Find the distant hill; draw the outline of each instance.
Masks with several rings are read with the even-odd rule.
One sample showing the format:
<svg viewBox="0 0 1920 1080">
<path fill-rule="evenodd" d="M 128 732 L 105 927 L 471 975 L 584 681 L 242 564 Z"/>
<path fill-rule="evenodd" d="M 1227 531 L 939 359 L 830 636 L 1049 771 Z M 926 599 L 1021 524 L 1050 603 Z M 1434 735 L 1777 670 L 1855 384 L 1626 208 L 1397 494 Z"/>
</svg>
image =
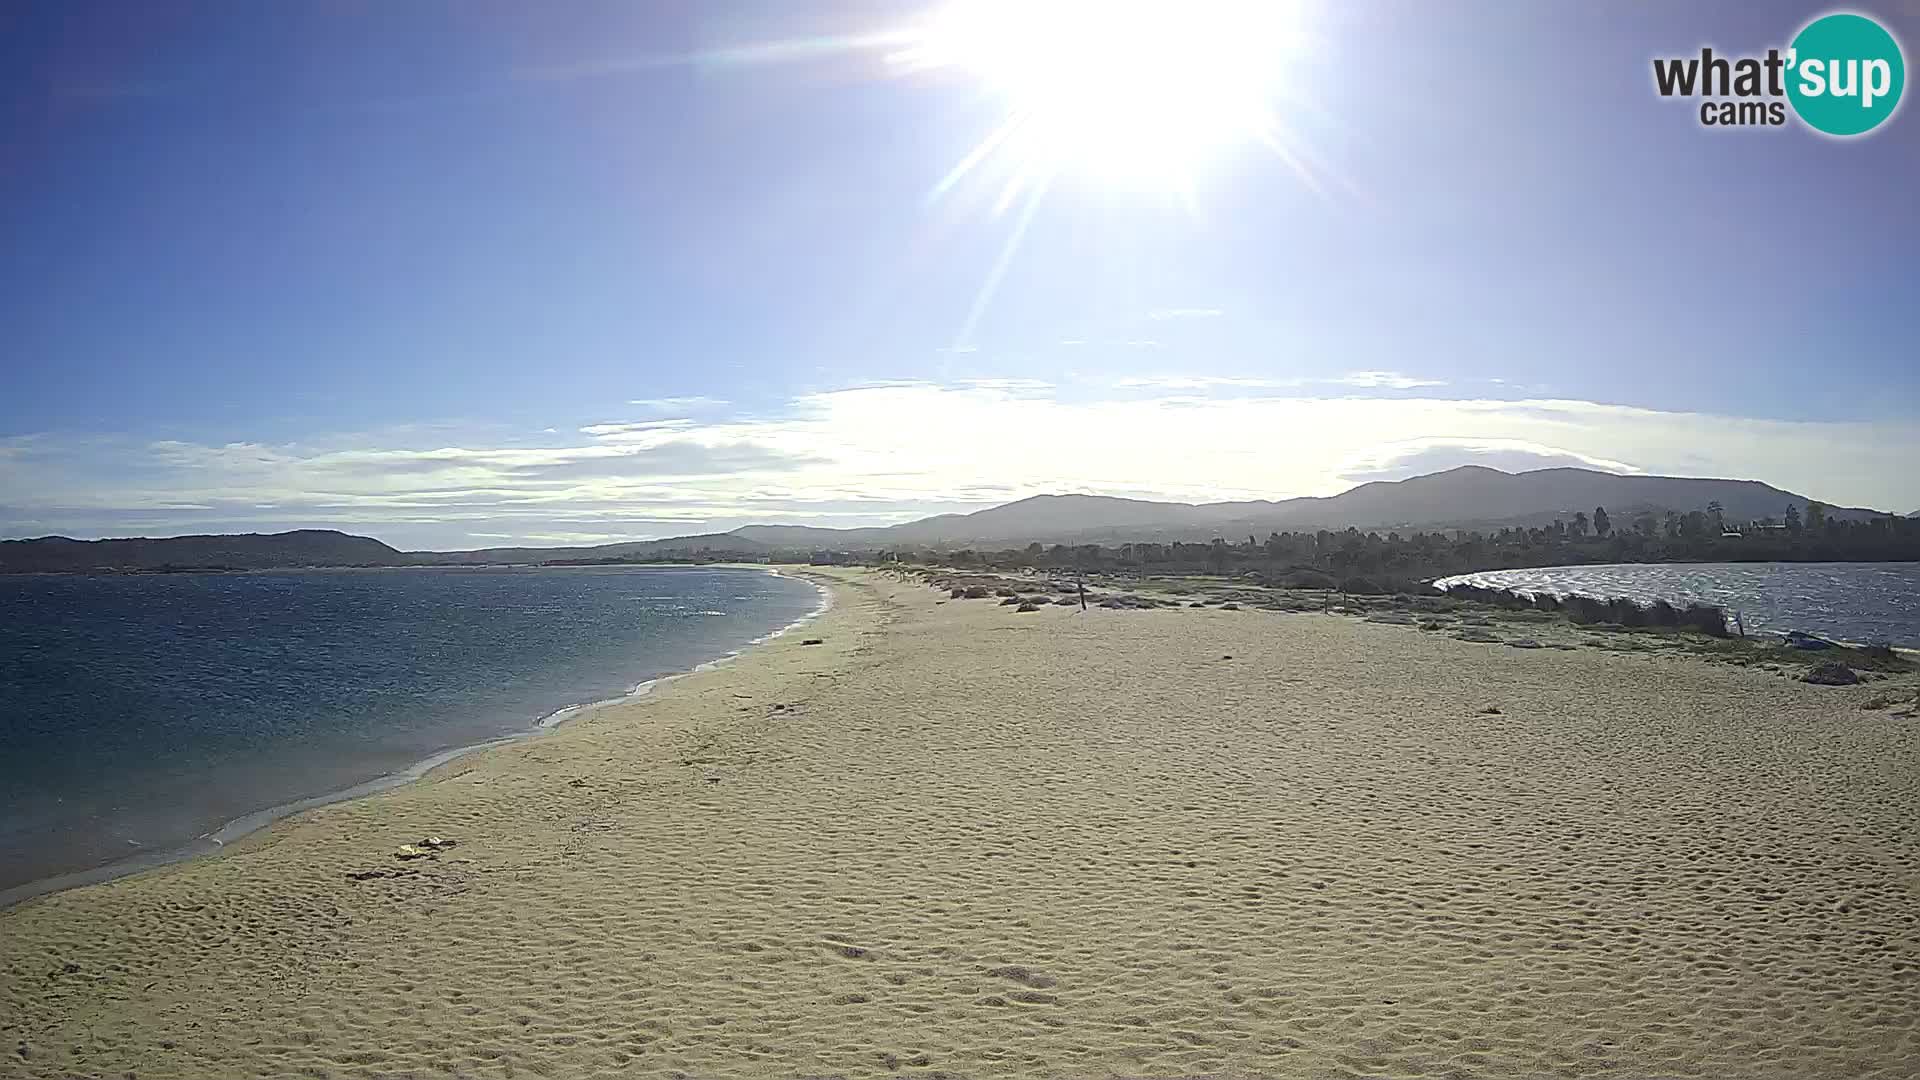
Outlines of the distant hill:
<svg viewBox="0 0 1920 1080">
<path fill-rule="evenodd" d="M 1400 480 L 1365 483 L 1336 496 L 1191 504 L 1073 494 L 1037 496 L 971 513 L 939 515 L 894 526 L 848 529 L 784 525 L 747 525 L 734 531 L 585 547 L 513 547 L 451 552 L 400 552 L 376 540 L 323 530 L 256 535 L 81 541 L 58 537 L 0 542 L 0 572 L 199 567 L 256 568 L 292 566 L 533 564 L 547 562 L 669 558 L 675 553 L 754 556 L 815 550 L 867 550 L 894 547 L 1024 546 L 1028 544 L 1192 541 L 1355 527 L 1365 530 L 1474 529 L 1543 525 L 1603 506 L 1621 529 L 1642 511 L 1693 511 L 1718 501 L 1729 523 L 1782 517 L 1790 504 L 1804 513 L 1808 498 L 1757 481 L 1621 475 L 1572 467 L 1511 473 L 1475 465 Z M 1828 516 L 1843 521 L 1887 515 L 1863 508 L 1832 507 Z"/>
<path fill-rule="evenodd" d="M 94 570 L 152 570 L 198 568 L 257 569 L 284 567 L 399 565 L 413 561 L 403 553 L 375 539 L 329 530 L 303 530 L 271 534 L 198 535 L 163 538 L 138 538 L 83 541 L 61 537 L 0 541 L 0 573 L 71 572 Z"/>
<path fill-rule="evenodd" d="M 1729 523 L 1783 515 L 1789 504 L 1804 508 L 1808 498 L 1756 481 L 1621 475 L 1577 468 L 1545 469 L 1515 474 L 1476 465 L 1395 481 L 1368 482 L 1334 497 L 1194 504 L 1158 502 L 1085 495 L 1043 495 L 964 515 L 943 515 L 891 527 L 842 530 L 778 526 L 745 526 L 731 535 L 773 544 L 818 547 L 973 544 L 1000 546 L 1063 542 L 1207 540 L 1213 537 L 1324 529 L 1494 528 L 1511 525 L 1540 525 L 1602 506 L 1623 524 L 1639 511 L 1694 510 L 1719 501 Z M 1828 513 L 1839 520 L 1877 516 L 1876 510 L 1834 507 Z"/>
<path fill-rule="evenodd" d="M 1556 468 L 1513 473 L 1477 466 L 1466 466 L 1393 482 L 1366 483 L 1334 497 L 1266 503 L 1219 503 L 1199 507 L 1222 523 L 1249 524 L 1283 521 L 1295 528 L 1477 527 L 1545 524 L 1602 506 L 1623 522 L 1640 511 L 1691 511 L 1718 501 L 1728 522 L 1781 517 L 1790 504 L 1804 510 L 1809 498 L 1758 481 L 1623 475 L 1578 468 Z M 1880 516 L 1870 509 L 1836 507 L 1829 510 L 1830 517 L 1846 519 Z"/>
<path fill-rule="evenodd" d="M 584 547 L 511 547 L 448 552 L 423 551 L 407 553 L 409 559 L 421 565 L 472 565 L 529 564 L 560 560 L 596 560 L 653 558 L 680 551 L 691 553 L 703 550 L 740 554 L 761 554 L 771 550 L 770 546 L 732 533 L 716 533 L 647 541 L 636 541 Z"/>
<path fill-rule="evenodd" d="M 793 526 L 750 525 L 734 530 L 728 535 L 780 547 L 827 547 L 857 545 L 937 544 L 1025 538 L 1040 539 L 1080 535 L 1090 530 L 1141 531 L 1187 524 L 1191 505 L 1088 495 L 1043 495 L 968 514 L 944 514 L 894 526 L 845 529 Z"/>
</svg>

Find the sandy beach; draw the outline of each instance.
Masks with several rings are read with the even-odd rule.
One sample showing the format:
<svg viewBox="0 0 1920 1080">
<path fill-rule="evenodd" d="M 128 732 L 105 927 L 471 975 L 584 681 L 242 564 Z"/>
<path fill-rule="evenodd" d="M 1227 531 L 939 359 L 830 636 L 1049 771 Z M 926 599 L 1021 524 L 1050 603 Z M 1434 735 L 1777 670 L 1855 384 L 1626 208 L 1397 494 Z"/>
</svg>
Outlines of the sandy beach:
<svg viewBox="0 0 1920 1080">
<path fill-rule="evenodd" d="M 463 757 L 418 784 L 286 819 L 220 855 L 37 899 L 0 913 L 0 1077 L 1030 1076 L 1905 1077 L 1920 1075 L 1920 721 L 1860 707 L 1875 687 L 1825 687 L 1683 657 L 1496 647 L 1323 613 L 1049 608 L 1023 613 L 867 571 L 833 570 L 834 607 L 816 622 L 634 702 L 591 712 L 543 736 Z M 431 835 L 458 846 L 404 861 L 394 851 Z"/>
</svg>

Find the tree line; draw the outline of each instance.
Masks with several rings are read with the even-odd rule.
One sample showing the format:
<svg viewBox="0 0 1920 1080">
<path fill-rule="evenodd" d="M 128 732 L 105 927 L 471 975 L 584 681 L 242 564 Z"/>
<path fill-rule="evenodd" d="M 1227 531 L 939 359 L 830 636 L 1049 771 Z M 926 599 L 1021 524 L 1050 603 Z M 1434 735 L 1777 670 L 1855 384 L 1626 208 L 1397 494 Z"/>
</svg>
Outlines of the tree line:
<svg viewBox="0 0 1920 1080">
<path fill-rule="evenodd" d="M 1036 544 L 999 550 L 895 549 L 884 556 L 899 561 L 1008 570 L 1026 567 L 1118 573 L 1255 574 L 1275 584 L 1306 588 L 1345 588 L 1351 592 L 1401 592 L 1422 581 L 1458 573 L 1556 565 L 1651 562 L 1721 562 L 1920 561 L 1920 519 L 1887 516 L 1863 520 L 1835 520 L 1818 501 L 1787 506 L 1778 520 L 1731 523 L 1718 503 L 1688 512 L 1637 510 L 1617 516 L 1600 507 L 1539 527 L 1507 527 L 1492 531 L 1358 531 L 1272 532 L 1263 540 L 1251 535 L 1241 540 L 1218 537 L 1207 543 Z"/>
</svg>

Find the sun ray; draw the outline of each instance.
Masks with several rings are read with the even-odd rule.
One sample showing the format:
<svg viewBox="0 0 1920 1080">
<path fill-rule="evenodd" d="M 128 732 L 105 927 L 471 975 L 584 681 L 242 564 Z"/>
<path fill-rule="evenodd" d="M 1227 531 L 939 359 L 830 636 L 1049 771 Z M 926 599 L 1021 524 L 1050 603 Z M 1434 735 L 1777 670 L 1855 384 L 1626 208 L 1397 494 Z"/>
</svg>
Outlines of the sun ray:
<svg viewBox="0 0 1920 1080">
<path fill-rule="evenodd" d="M 1029 189 L 1019 215 L 1002 246 L 1001 250 L 976 296 L 956 341 L 956 347 L 972 347 L 973 335 L 1019 250 L 1039 206 L 1043 200 L 1053 177 L 1049 173 L 1040 176 Z"/>
<path fill-rule="evenodd" d="M 1327 198 L 1327 192 L 1315 176 L 1311 167 L 1282 141 L 1279 130 L 1269 127 L 1260 133 L 1260 141 L 1271 150 L 1293 174 L 1299 182 L 1316 196 L 1323 199 Z"/>
<path fill-rule="evenodd" d="M 1308 37 L 1305 0 L 952 0 L 918 26 L 890 39 L 901 43 L 885 60 L 894 74 L 915 77 L 951 71 L 976 79 L 987 94 L 1003 103 L 1006 113 L 929 190 L 927 202 L 939 202 L 970 181 L 996 185 L 988 215 L 997 220 L 1018 205 L 1016 217 L 967 313 L 956 343 L 969 348 L 1049 189 L 1066 172 L 1101 184 L 1170 196 L 1194 222 L 1205 221 L 1199 189 L 1200 174 L 1242 146 L 1265 146 L 1307 191 L 1324 200 L 1328 193 L 1309 155 L 1298 149 L 1281 121 L 1280 109 L 1301 104 L 1288 76 Z"/>
<path fill-rule="evenodd" d="M 996 129 L 983 139 L 932 188 L 928 196 L 928 201 L 936 201 L 952 189 L 970 173 L 988 159 L 1017 132 L 1025 117 L 1019 113 L 1012 113 Z"/>
</svg>

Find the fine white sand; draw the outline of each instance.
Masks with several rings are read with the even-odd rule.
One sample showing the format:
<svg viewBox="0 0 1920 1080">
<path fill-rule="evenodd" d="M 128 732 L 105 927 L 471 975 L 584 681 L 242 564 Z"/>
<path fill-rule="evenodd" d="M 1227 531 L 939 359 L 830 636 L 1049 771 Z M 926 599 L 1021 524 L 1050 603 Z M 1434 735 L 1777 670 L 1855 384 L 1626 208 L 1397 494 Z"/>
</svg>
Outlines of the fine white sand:
<svg viewBox="0 0 1920 1080">
<path fill-rule="evenodd" d="M 547 735 L 461 759 L 416 785 L 286 820 L 226 853 L 0 911 L 0 1077 L 1030 1076 L 1915 1077 L 1920 1065 L 1920 721 L 1858 707 L 1875 687 L 1811 687 L 1756 670 L 1616 652 L 1506 649 L 1331 615 L 1202 610 L 1017 612 L 859 571 L 837 571 L 837 606 L 817 623 L 634 703 L 594 712 Z M 458 847 L 403 863 L 394 848 L 437 833 Z"/>
</svg>

